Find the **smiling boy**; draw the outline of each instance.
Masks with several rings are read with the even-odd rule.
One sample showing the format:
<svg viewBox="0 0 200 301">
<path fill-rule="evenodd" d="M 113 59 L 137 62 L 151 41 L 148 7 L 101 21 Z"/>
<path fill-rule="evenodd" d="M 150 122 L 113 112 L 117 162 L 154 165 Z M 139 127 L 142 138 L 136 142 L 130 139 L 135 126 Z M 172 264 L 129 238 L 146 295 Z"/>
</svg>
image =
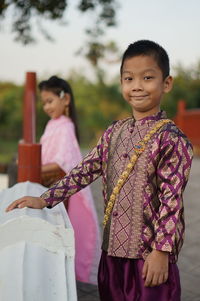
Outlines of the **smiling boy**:
<svg viewBox="0 0 200 301">
<path fill-rule="evenodd" d="M 160 108 L 162 97 L 172 89 L 173 81 L 169 71 L 169 59 L 165 50 L 155 42 L 147 40 L 141 40 L 129 45 L 122 58 L 121 71 L 121 82 L 123 98 L 130 104 L 132 111 L 132 117 L 115 122 L 106 130 L 94 149 L 69 173 L 60 181 L 53 186 L 39 198 L 25 197 L 16 201 L 8 207 L 8 211 L 17 207 L 21 208 L 25 206 L 36 208 L 51 207 L 66 199 L 101 176 L 103 181 L 103 193 L 105 204 L 104 227 L 102 250 L 102 254 L 99 266 L 98 282 L 101 301 L 180 301 L 180 282 L 178 269 L 176 262 L 183 243 L 184 229 L 183 202 L 182 195 L 188 179 L 192 158 L 192 147 L 187 138 L 166 115 Z"/>
<path fill-rule="evenodd" d="M 121 79 L 122 91 L 124 99 L 131 105 L 133 111 L 133 115 L 136 120 L 138 120 L 147 116 L 152 115 L 160 111 L 160 105 L 163 94 L 169 92 L 172 87 L 172 77 L 168 75 L 165 78 L 162 71 L 156 62 L 153 56 L 140 55 L 125 59 L 121 72 Z"/>
</svg>

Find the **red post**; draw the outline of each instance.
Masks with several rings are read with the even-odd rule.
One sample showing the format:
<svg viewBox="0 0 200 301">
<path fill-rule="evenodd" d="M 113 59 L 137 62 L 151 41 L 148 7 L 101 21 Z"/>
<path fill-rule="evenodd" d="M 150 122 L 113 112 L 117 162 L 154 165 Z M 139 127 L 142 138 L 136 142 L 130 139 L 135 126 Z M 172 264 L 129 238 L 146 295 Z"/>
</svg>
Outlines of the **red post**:
<svg viewBox="0 0 200 301">
<path fill-rule="evenodd" d="M 35 143 L 36 137 L 35 132 L 36 122 L 35 118 L 36 100 L 36 73 L 34 72 L 27 72 L 26 75 L 26 79 L 24 95 L 23 112 L 23 138 L 24 142 L 29 143 Z"/>
<path fill-rule="evenodd" d="M 26 72 L 26 79 L 24 96 L 23 105 L 23 142 L 18 144 L 18 182 L 23 182 L 28 180 L 34 182 L 41 183 L 41 145 L 36 143 L 36 72 Z"/>
<path fill-rule="evenodd" d="M 19 143 L 18 148 L 18 182 L 30 181 L 31 182 L 41 183 L 41 145 L 39 144 L 31 144 Z"/>
</svg>

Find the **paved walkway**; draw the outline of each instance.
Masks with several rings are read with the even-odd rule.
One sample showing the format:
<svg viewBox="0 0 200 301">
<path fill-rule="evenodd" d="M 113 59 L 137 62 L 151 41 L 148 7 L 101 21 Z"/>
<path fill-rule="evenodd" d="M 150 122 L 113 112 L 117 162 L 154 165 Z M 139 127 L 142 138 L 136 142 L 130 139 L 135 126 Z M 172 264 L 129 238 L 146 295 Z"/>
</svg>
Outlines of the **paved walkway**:
<svg viewBox="0 0 200 301">
<path fill-rule="evenodd" d="M 180 254 L 179 259 L 179 266 L 181 279 L 182 289 L 182 297 L 181 301 L 200 301 L 200 159 L 195 158 L 193 161 L 192 169 L 188 185 L 185 192 L 184 197 L 185 209 L 186 231 L 186 237 L 185 242 Z M 78 295 L 78 301 L 99 301 L 97 286 L 80 283 L 77 283 Z M 99 219 L 100 225 L 103 218 L 103 202 L 101 192 L 101 182 L 102 181 L 98 180 L 91 185 L 95 201 Z M 6 181 L 7 181 L 5 176 L 0 175 L 0 189 L 6 187 Z"/>
</svg>

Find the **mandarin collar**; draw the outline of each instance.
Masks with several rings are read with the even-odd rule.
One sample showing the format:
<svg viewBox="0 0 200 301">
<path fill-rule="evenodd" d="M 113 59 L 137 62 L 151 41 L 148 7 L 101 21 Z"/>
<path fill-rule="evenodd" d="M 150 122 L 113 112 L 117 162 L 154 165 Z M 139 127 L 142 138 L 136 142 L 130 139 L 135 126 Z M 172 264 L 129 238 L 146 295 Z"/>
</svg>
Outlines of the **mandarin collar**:
<svg viewBox="0 0 200 301">
<path fill-rule="evenodd" d="M 138 125 L 137 126 L 146 124 L 147 123 L 154 121 L 154 122 L 159 120 L 162 119 L 166 119 L 167 117 L 166 112 L 161 110 L 162 111 L 160 111 L 157 113 L 143 118 L 138 120 L 134 120 L 136 119 L 133 117 L 133 121 L 134 125 Z"/>
</svg>

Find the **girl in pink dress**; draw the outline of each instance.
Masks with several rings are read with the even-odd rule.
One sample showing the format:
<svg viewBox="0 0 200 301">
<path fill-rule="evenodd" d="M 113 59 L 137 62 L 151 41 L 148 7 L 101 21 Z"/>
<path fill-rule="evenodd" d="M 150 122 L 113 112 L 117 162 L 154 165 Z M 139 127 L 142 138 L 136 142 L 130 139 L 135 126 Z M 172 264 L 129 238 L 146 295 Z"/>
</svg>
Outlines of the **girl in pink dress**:
<svg viewBox="0 0 200 301">
<path fill-rule="evenodd" d="M 40 141 L 42 145 L 42 172 L 43 184 L 53 184 L 57 176 L 49 177 L 49 181 L 47 175 L 60 175 L 68 172 L 80 162 L 81 158 L 81 154 L 78 142 L 78 132 L 76 123 L 75 108 L 73 94 L 70 86 L 66 81 L 53 75 L 50 79 L 43 81 L 39 84 L 44 112 L 51 118 L 48 122 Z M 96 278 L 98 262 L 100 255 L 100 243 L 98 222 L 93 200 L 90 189 L 87 187 L 70 198 L 70 201 L 65 205 L 75 233 L 75 261 L 76 279 L 83 282 L 96 283 Z"/>
</svg>

